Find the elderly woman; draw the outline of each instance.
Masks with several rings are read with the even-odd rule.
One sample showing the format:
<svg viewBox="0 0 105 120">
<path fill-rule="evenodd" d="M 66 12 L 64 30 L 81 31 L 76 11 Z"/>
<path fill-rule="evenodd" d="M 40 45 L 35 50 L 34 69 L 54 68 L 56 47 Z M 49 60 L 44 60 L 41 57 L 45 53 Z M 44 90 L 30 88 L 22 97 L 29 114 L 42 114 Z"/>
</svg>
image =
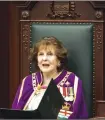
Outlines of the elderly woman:
<svg viewBox="0 0 105 120">
<path fill-rule="evenodd" d="M 66 70 L 67 56 L 67 51 L 64 47 L 62 43 L 54 37 L 44 37 L 34 45 L 31 51 L 30 57 L 35 64 L 36 69 L 37 67 L 37 72 L 33 73 L 32 74 L 25 77 L 22 82 L 18 89 L 13 103 L 12 106 L 13 109 L 34 110 L 37 109 L 40 102 L 45 92 L 48 85 L 51 80 L 52 77 L 54 81 L 54 82 L 57 86 L 65 100 L 65 104 L 59 112 L 58 117 L 59 118 L 75 119 L 82 118 L 87 118 L 88 116 L 84 99 L 82 87 L 82 81 L 72 72 L 70 72 Z"/>
</svg>

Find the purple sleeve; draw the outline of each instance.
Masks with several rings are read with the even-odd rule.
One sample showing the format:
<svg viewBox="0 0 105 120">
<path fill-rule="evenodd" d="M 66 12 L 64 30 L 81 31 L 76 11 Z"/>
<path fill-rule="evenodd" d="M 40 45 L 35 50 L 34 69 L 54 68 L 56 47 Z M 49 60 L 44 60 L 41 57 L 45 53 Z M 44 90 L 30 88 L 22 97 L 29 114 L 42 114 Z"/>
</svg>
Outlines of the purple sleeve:
<svg viewBox="0 0 105 120">
<path fill-rule="evenodd" d="M 18 88 L 18 89 L 15 96 L 12 106 L 12 109 L 23 109 L 23 108 L 29 97 L 33 91 L 32 80 L 32 75 L 28 75 L 30 76 L 26 76 L 22 81 L 22 82 Z M 21 90 L 21 94 L 20 92 Z M 19 102 L 18 100 L 19 98 Z"/>
<path fill-rule="evenodd" d="M 15 96 L 14 100 L 12 104 L 12 109 L 16 109 L 17 107 L 18 99 L 20 90 L 21 84 L 18 88 L 18 89 Z"/>
<path fill-rule="evenodd" d="M 69 119 L 84 119 L 88 118 L 88 114 L 85 102 L 83 94 L 82 83 L 82 81 L 80 80 L 78 81 L 78 85 L 76 99 L 73 105 L 73 112 L 70 116 Z"/>
</svg>

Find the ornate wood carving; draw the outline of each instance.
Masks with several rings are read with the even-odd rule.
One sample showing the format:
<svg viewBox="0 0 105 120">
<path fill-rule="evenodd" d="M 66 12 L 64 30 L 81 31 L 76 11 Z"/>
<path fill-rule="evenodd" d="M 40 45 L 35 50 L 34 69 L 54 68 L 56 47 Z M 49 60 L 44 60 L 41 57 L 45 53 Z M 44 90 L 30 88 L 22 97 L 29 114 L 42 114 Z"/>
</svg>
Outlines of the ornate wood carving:
<svg viewBox="0 0 105 120">
<path fill-rule="evenodd" d="M 64 2 L 63 0 L 63 2 L 53 1 L 52 3 L 51 1 L 50 10 L 51 8 L 51 13 L 49 13 L 48 12 L 47 17 L 55 19 L 56 18 L 64 19 L 67 18 L 75 19 L 81 16 L 81 15 L 75 12 L 75 6 L 76 8 L 75 2 L 71 1 L 73 2 L 68 1 Z"/>
<path fill-rule="evenodd" d="M 96 26 L 96 48 L 99 50 L 101 50 L 102 46 L 102 38 L 103 40 L 102 36 L 102 32 L 103 28 L 102 30 L 102 24 L 101 26 L 98 22 L 95 26 Z"/>
<path fill-rule="evenodd" d="M 23 10 L 21 14 L 23 19 L 28 19 L 29 17 L 29 11 L 28 10 L 24 10 L 24 12 Z"/>
<path fill-rule="evenodd" d="M 22 30 L 22 41 L 24 48 L 25 51 L 28 52 L 29 37 L 30 27 L 28 24 L 24 24 Z"/>
<path fill-rule="evenodd" d="M 101 11 L 96 11 L 95 14 L 96 18 L 99 19 L 103 18 L 103 12 Z"/>
<path fill-rule="evenodd" d="M 95 77 L 96 83 L 96 100 L 103 100 L 103 95 L 104 95 L 103 91 L 104 93 L 103 88 L 103 23 L 101 22 L 102 23 L 97 22 L 96 24 L 95 22 L 95 65 L 96 63 L 95 68 L 95 72 L 96 70 L 95 74 L 96 78 Z"/>
<path fill-rule="evenodd" d="M 21 44 L 20 51 L 20 59 L 21 57 L 20 64 L 20 77 L 21 81 L 28 73 L 29 75 L 29 69 L 26 68 L 29 68 L 29 61 L 28 57 L 30 48 L 30 23 L 28 22 L 21 22 L 21 34 L 22 32 L 21 37 L 20 46 Z"/>
</svg>

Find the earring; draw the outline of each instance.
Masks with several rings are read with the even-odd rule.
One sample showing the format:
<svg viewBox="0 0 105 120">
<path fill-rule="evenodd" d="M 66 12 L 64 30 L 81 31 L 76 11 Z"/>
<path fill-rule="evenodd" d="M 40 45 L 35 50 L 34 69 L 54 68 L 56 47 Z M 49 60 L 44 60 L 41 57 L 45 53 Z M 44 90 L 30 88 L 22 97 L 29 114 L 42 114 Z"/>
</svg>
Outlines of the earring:
<svg viewBox="0 0 105 120">
<path fill-rule="evenodd" d="M 61 63 L 60 65 L 60 61 L 58 64 L 58 67 L 60 67 Z"/>
</svg>

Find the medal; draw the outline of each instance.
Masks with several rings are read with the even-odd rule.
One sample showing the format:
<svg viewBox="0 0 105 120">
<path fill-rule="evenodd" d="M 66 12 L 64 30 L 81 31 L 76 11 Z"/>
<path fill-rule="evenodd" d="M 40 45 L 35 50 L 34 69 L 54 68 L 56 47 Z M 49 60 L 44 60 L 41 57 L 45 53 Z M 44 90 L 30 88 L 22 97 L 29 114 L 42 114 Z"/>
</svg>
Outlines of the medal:
<svg viewBox="0 0 105 120">
<path fill-rule="evenodd" d="M 40 93 L 42 88 L 43 89 L 47 89 L 47 86 L 43 86 L 40 84 L 38 84 L 36 90 L 35 91 L 35 95 L 41 94 Z"/>
<path fill-rule="evenodd" d="M 69 95 L 73 95 L 72 96 L 74 95 L 73 87 L 69 87 Z"/>
<path fill-rule="evenodd" d="M 63 99 L 65 99 L 65 101 L 70 101 L 68 96 L 67 96 Z"/>
<path fill-rule="evenodd" d="M 35 91 L 35 95 L 38 95 L 40 92 L 41 88 L 41 84 L 38 84 Z"/>
<path fill-rule="evenodd" d="M 64 96 L 65 101 L 73 101 L 74 99 L 73 87 L 68 87 L 64 89 L 67 89 L 66 92 L 67 90 L 67 93 L 65 97 Z"/>
<path fill-rule="evenodd" d="M 68 97 L 69 101 L 73 101 L 74 99 L 73 95 L 71 95 Z"/>
<path fill-rule="evenodd" d="M 70 101 L 73 101 L 74 100 L 74 96 L 73 87 L 69 87 L 69 91 L 67 92 L 69 92 L 67 97 L 68 97 L 69 102 Z"/>
<path fill-rule="evenodd" d="M 37 90 L 40 90 L 41 89 L 41 85 L 39 83 L 37 86 Z"/>
<path fill-rule="evenodd" d="M 65 110 L 69 110 L 71 106 L 69 103 L 65 102 L 64 104 L 66 104 L 62 106 L 62 109 Z"/>
</svg>

